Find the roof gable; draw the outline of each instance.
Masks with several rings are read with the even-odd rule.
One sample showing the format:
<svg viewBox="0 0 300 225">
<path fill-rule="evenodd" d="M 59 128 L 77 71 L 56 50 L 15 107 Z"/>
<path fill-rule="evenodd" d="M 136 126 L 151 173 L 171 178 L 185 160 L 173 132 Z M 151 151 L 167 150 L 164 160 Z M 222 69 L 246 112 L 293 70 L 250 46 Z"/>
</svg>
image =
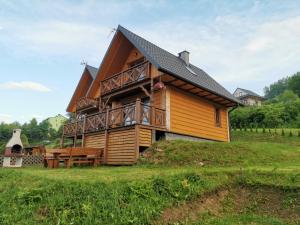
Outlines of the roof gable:
<svg viewBox="0 0 300 225">
<path fill-rule="evenodd" d="M 113 52 L 119 50 L 122 46 L 122 39 L 127 39 L 123 44 L 127 41 L 133 46 L 137 48 L 151 64 L 152 64 L 159 70 L 163 72 L 167 73 L 192 84 L 210 92 L 223 97 L 233 102 L 240 103 L 235 97 L 211 77 L 201 69 L 189 63 L 189 69 L 186 65 L 183 60 L 167 51 L 159 47 L 139 36 L 119 25 L 116 32 L 104 57 L 99 68 L 97 75 L 94 82 L 91 86 L 86 96 L 93 97 L 97 96 L 97 89 L 100 85 L 95 85 L 108 74 L 109 67 L 113 70 L 112 62 L 110 62 L 114 55 Z M 114 74 L 112 70 L 109 74 Z"/>
<path fill-rule="evenodd" d="M 157 69 L 168 73 L 202 88 L 235 102 L 239 102 L 235 97 L 217 82 L 211 77 L 201 69 L 191 64 L 187 67 L 183 60 L 167 51 L 159 47 L 139 36 L 119 25 L 117 30 L 121 32 L 151 63 L 156 66 Z"/>
<path fill-rule="evenodd" d="M 86 66 L 79 81 L 71 99 L 69 103 L 66 111 L 69 112 L 74 112 L 75 110 L 76 105 L 75 105 L 77 100 L 80 98 L 85 96 L 88 91 L 90 87 L 93 83 L 97 74 L 97 68 L 87 65 Z"/>
</svg>

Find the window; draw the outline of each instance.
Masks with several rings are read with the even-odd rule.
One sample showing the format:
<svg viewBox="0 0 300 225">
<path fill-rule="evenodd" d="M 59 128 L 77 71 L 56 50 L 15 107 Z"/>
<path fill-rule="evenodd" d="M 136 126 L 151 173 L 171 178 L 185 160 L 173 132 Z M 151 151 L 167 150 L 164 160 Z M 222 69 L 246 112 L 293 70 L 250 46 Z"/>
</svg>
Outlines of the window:
<svg viewBox="0 0 300 225">
<path fill-rule="evenodd" d="M 219 108 L 215 108 L 215 123 L 217 127 L 221 127 L 221 120 L 220 109 Z"/>
</svg>

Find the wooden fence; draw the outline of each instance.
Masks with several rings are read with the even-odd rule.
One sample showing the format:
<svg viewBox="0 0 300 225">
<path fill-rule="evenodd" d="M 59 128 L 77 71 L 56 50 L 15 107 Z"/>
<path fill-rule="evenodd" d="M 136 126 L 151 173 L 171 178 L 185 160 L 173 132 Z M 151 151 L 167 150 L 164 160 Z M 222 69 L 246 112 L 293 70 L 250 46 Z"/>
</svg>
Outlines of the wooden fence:
<svg viewBox="0 0 300 225">
<path fill-rule="evenodd" d="M 275 134 L 285 136 L 296 136 L 300 137 L 300 129 L 294 128 L 267 128 L 261 127 L 263 128 L 253 127 L 242 127 L 238 128 L 231 128 L 232 131 L 247 132 L 260 133 L 264 133 Z"/>
</svg>

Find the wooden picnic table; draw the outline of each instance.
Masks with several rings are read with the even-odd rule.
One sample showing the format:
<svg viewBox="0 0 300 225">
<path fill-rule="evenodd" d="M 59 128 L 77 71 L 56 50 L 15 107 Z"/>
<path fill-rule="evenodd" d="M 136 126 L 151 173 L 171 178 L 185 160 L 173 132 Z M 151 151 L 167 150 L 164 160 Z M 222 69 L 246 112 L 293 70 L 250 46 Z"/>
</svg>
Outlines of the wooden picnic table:
<svg viewBox="0 0 300 225">
<path fill-rule="evenodd" d="M 67 148 L 65 149 L 54 149 L 50 151 L 49 150 L 49 155 L 45 157 L 45 162 L 46 160 L 45 166 L 49 168 L 58 168 L 60 160 L 64 162 L 65 167 L 69 168 L 73 166 L 75 164 L 90 164 L 96 166 L 100 164 L 100 158 L 102 151 L 102 149 L 92 148 Z"/>
</svg>

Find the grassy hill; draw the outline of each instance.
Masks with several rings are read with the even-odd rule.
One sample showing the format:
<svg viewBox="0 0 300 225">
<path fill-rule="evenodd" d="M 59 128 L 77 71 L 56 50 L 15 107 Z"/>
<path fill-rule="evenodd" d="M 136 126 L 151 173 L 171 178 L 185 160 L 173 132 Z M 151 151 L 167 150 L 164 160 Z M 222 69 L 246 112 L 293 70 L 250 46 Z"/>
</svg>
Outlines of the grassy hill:
<svg viewBox="0 0 300 225">
<path fill-rule="evenodd" d="M 199 143 L 183 141 L 161 142 L 157 143 L 145 153 L 137 166 L 87 168 L 61 169 L 50 170 L 42 168 L 7 169 L 0 169 L 0 224 L 233 224 L 300 224 L 300 137 L 273 137 L 268 134 L 252 134 L 245 132 L 233 132 L 233 143 Z"/>
</svg>

